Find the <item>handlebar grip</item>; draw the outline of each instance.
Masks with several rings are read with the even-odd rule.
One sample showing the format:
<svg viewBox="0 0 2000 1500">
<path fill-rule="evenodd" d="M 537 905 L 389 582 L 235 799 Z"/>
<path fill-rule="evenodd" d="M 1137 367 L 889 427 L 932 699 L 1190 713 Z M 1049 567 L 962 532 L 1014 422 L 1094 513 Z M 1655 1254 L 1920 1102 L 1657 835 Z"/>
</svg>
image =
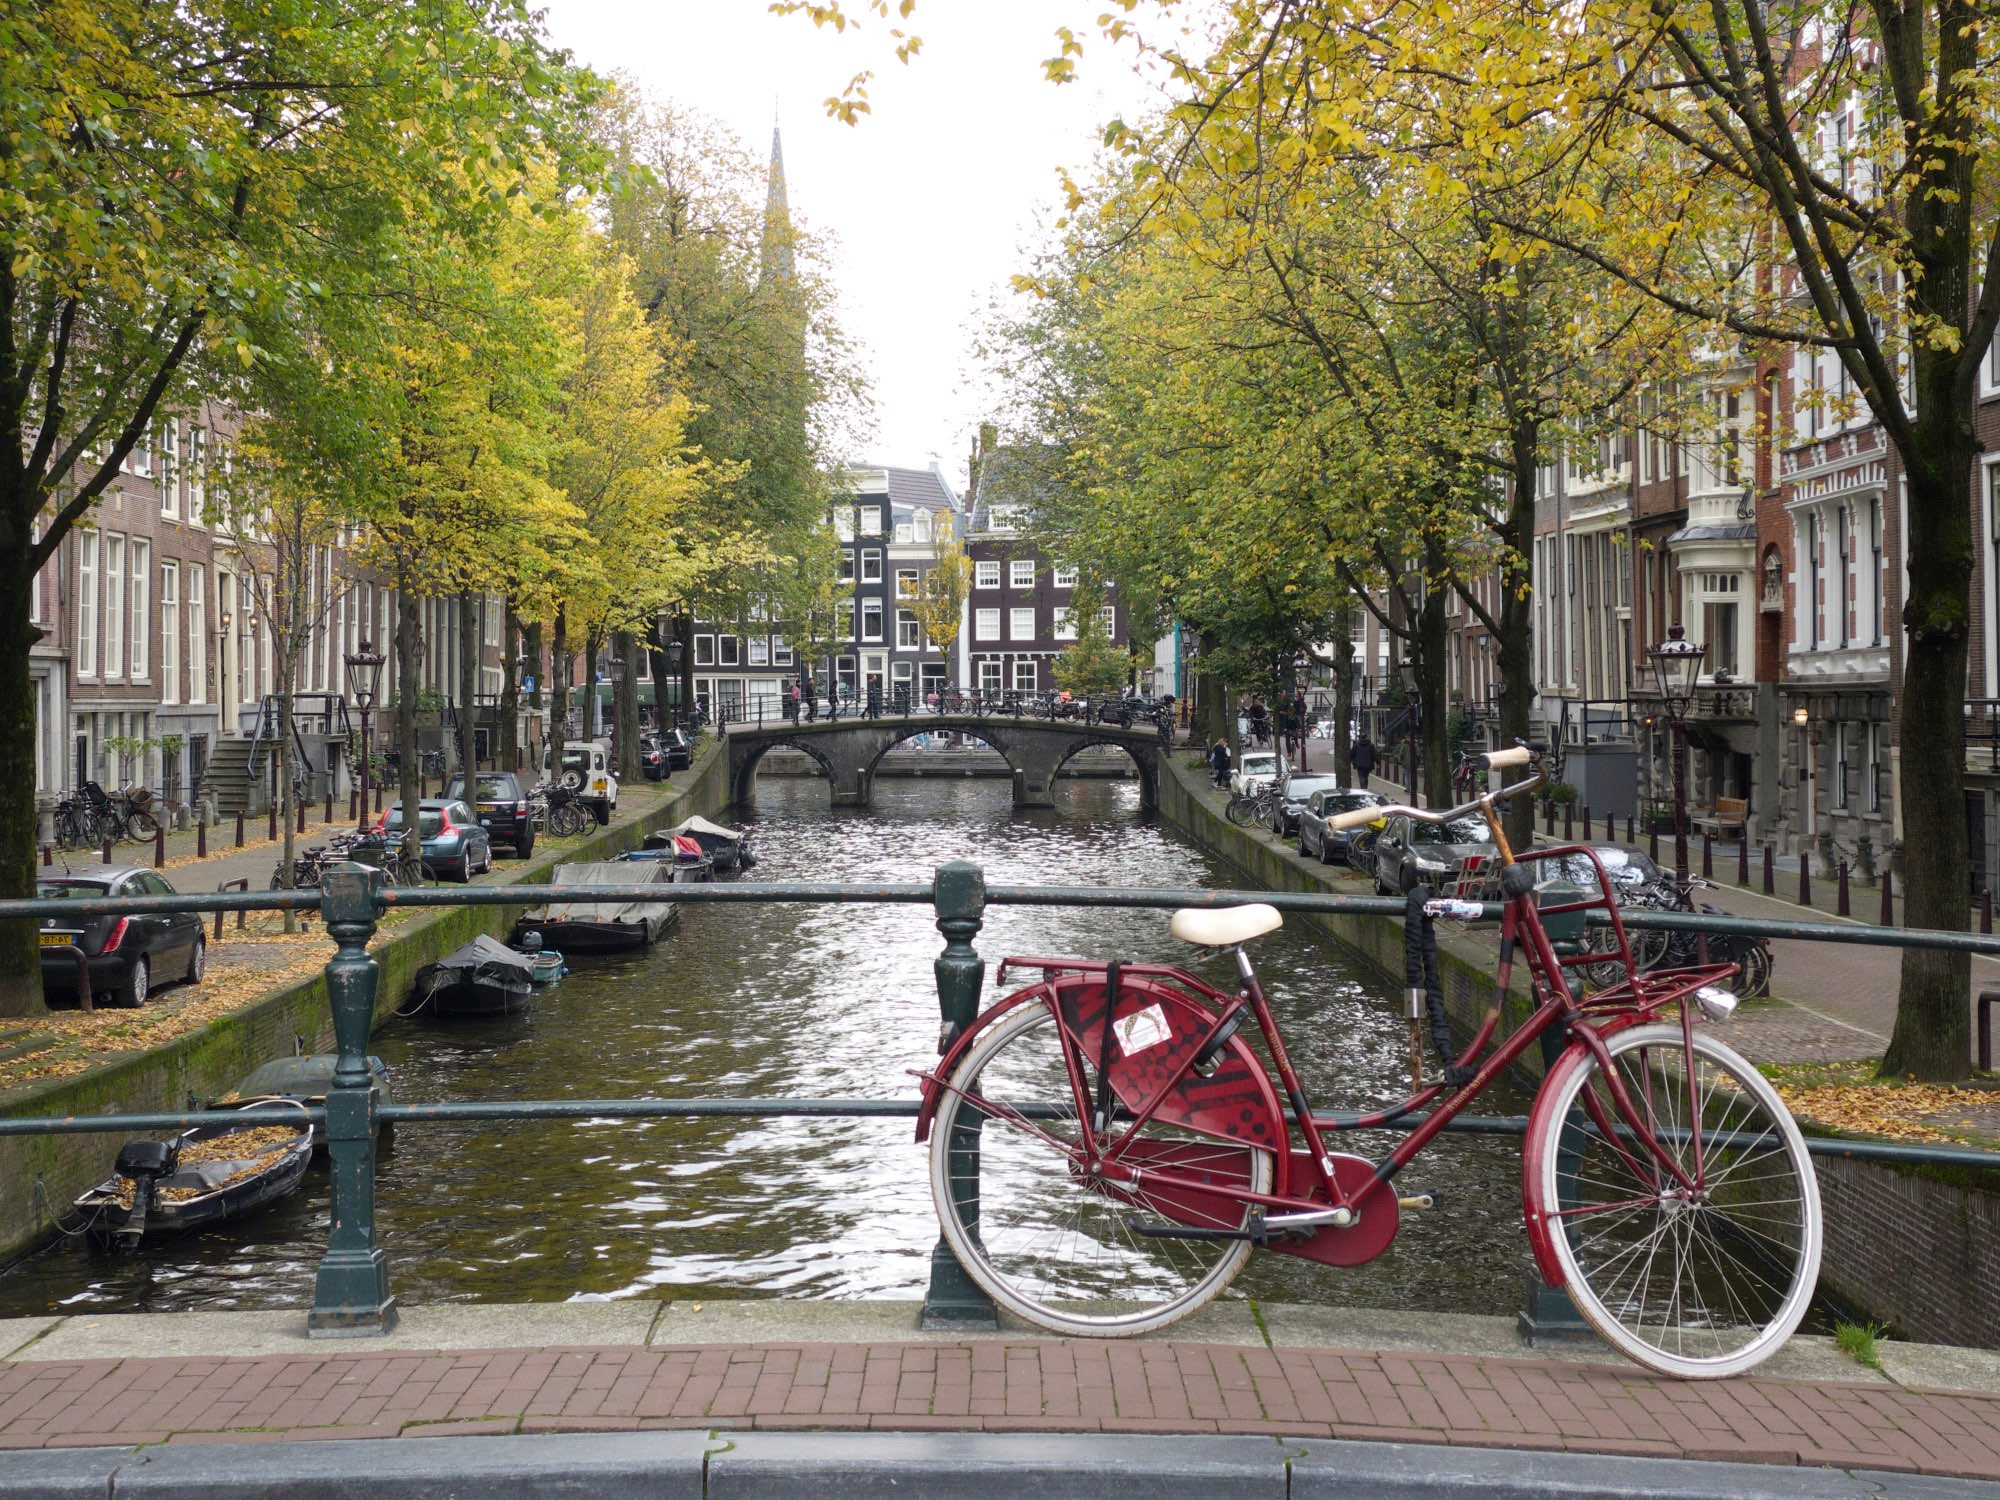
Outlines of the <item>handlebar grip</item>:
<svg viewBox="0 0 2000 1500">
<path fill-rule="evenodd" d="M 1506 767 L 1523 766 L 1530 764 L 1533 758 L 1533 751 L 1527 746 L 1523 745 L 1501 750 L 1485 753 L 1482 758 L 1484 765 L 1487 769 L 1498 769 Z"/>
<path fill-rule="evenodd" d="M 1343 831 L 1365 826 L 1378 820 L 1383 814 L 1376 808 L 1361 808 L 1347 812 L 1336 814 L 1328 820 L 1327 827 L 1333 830 Z"/>
</svg>

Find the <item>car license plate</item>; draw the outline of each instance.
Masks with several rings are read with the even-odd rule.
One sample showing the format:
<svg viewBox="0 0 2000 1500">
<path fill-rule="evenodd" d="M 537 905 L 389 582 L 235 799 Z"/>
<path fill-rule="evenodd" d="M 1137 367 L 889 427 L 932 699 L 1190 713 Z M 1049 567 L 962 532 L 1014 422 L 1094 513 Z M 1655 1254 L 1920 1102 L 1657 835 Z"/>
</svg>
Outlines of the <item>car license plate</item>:
<svg viewBox="0 0 2000 1500">
<path fill-rule="evenodd" d="M 479 804 L 476 811 L 482 816 L 491 814 L 497 811 L 497 805 L 493 804 Z"/>
<path fill-rule="evenodd" d="M 44 931 L 39 934 L 40 946 L 47 948 L 58 948 L 72 945 L 81 934 L 76 932 L 58 931 Z"/>
</svg>

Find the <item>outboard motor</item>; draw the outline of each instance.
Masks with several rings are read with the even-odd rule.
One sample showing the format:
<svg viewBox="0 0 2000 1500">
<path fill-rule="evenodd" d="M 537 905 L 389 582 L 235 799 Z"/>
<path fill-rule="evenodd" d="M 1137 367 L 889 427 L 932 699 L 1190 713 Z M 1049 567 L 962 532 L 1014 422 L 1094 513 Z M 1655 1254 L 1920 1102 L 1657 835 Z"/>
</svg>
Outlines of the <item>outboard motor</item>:
<svg viewBox="0 0 2000 1500">
<path fill-rule="evenodd" d="M 119 1176 L 129 1178 L 136 1184 L 133 1207 L 124 1224 L 115 1231 L 115 1238 L 123 1247 L 130 1248 L 141 1240 L 159 1179 L 174 1173 L 177 1168 L 178 1145 L 176 1141 L 145 1140 L 129 1142 L 119 1150 L 114 1169 Z"/>
</svg>

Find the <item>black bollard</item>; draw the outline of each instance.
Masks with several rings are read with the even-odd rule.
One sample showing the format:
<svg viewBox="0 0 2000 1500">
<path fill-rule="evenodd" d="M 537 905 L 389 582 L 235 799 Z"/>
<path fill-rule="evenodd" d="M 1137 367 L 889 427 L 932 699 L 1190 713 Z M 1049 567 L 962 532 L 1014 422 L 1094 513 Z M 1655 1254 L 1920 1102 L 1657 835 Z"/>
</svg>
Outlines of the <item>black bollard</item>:
<svg viewBox="0 0 2000 1500">
<path fill-rule="evenodd" d="M 1849 882 L 1849 869 L 1847 861 L 1843 858 L 1837 863 L 1837 915 L 1851 916 L 1851 909 Z"/>
<path fill-rule="evenodd" d="M 1574 804 L 1566 801 L 1563 805 L 1563 837 L 1566 843 L 1573 838 L 1573 816 Z"/>
<path fill-rule="evenodd" d="M 1892 890 L 1893 884 L 1893 876 L 1891 871 L 1885 868 L 1882 873 L 1880 926 L 1889 927 L 1895 926 Z M 1988 919 L 1990 924 L 1990 903 L 1988 909 Z"/>
<path fill-rule="evenodd" d="M 245 813 L 240 809 L 236 814 L 235 839 L 235 847 L 240 848 L 244 847 L 245 841 Z"/>
<path fill-rule="evenodd" d="M 166 832 L 164 823 L 156 825 L 154 860 L 155 869 L 164 868 L 166 861 Z"/>
<path fill-rule="evenodd" d="M 1704 879 L 1713 879 L 1712 840 L 1711 832 L 1705 829 L 1702 836 L 1702 850 L 1701 873 Z"/>
<path fill-rule="evenodd" d="M 1812 904 L 1810 880 L 1811 876 L 1811 861 L 1810 850 L 1802 848 L 1800 858 L 1799 904 L 1809 908 Z"/>
<path fill-rule="evenodd" d="M 102 864 L 109 865 L 113 863 L 113 855 L 114 845 L 113 840 L 107 838 L 102 843 Z"/>
<path fill-rule="evenodd" d="M 197 859 L 205 859 L 208 853 L 207 846 L 207 825 L 204 819 L 198 816 L 196 821 L 197 841 Z"/>
<path fill-rule="evenodd" d="M 1762 849 L 1763 883 L 1764 895 L 1775 896 L 1774 850 L 1772 845 L 1768 843 Z"/>
<path fill-rule="evenodd" d="M 273 842 L 277 840 L 279 832 L 278 823 L 278 806 L 274 800 L 268 809 L 267 820 L 267 840 Z"/>
<path fill-rule="evenodd" d="M 1737 884 L 1746 889 L 1750 884 L 1747 829 L 1739 834 L 1739 854 Z"/>
</svg>

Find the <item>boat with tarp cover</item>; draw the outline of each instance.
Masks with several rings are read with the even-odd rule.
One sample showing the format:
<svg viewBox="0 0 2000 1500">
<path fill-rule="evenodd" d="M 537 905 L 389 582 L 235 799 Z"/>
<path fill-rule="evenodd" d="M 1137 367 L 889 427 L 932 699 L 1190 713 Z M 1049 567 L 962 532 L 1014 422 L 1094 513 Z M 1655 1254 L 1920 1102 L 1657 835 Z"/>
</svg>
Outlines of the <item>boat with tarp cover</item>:
<svg viewBox="0 0 2000 1500">
<path fill-rule="evenodd" d="M 566 956 L 631 950 L 649 945 L 677 922 L 679 913 L 672 903 L 646 899 L 645 889 L 672 883 L 673 872 L 664 861 L 605 862 L 561 864 L 554 871 L 552 883 L 558 886 L 628 887 L 629 897 L 611 901 L 553 902 L 525 913 L 517 925 L 514 938 L 518 944 L 530 933 L 537 934 L 545 947 L 559 948 Z"/>
<path fill-rule="evenodd" d="M 751 869 L 757 861 L 749 846 L 747 831 L 726 828 L 695 814 L 676 826 L 648 834 L 644 843 L 649 850 L 671 848 L 675 839 L 693 839 L 710 859 L 717 874 Z"/>
<path fill-rule="evenodd" d="M 536 960 L 483 933 L 445 957 L 417 970 L 410 1000 L 401 1013 L 408 1015 L 424 1010 L 441 1017 L 483 1017 L 513 1014 L 527 1008 L 534 984 Z"/>
</svg>

